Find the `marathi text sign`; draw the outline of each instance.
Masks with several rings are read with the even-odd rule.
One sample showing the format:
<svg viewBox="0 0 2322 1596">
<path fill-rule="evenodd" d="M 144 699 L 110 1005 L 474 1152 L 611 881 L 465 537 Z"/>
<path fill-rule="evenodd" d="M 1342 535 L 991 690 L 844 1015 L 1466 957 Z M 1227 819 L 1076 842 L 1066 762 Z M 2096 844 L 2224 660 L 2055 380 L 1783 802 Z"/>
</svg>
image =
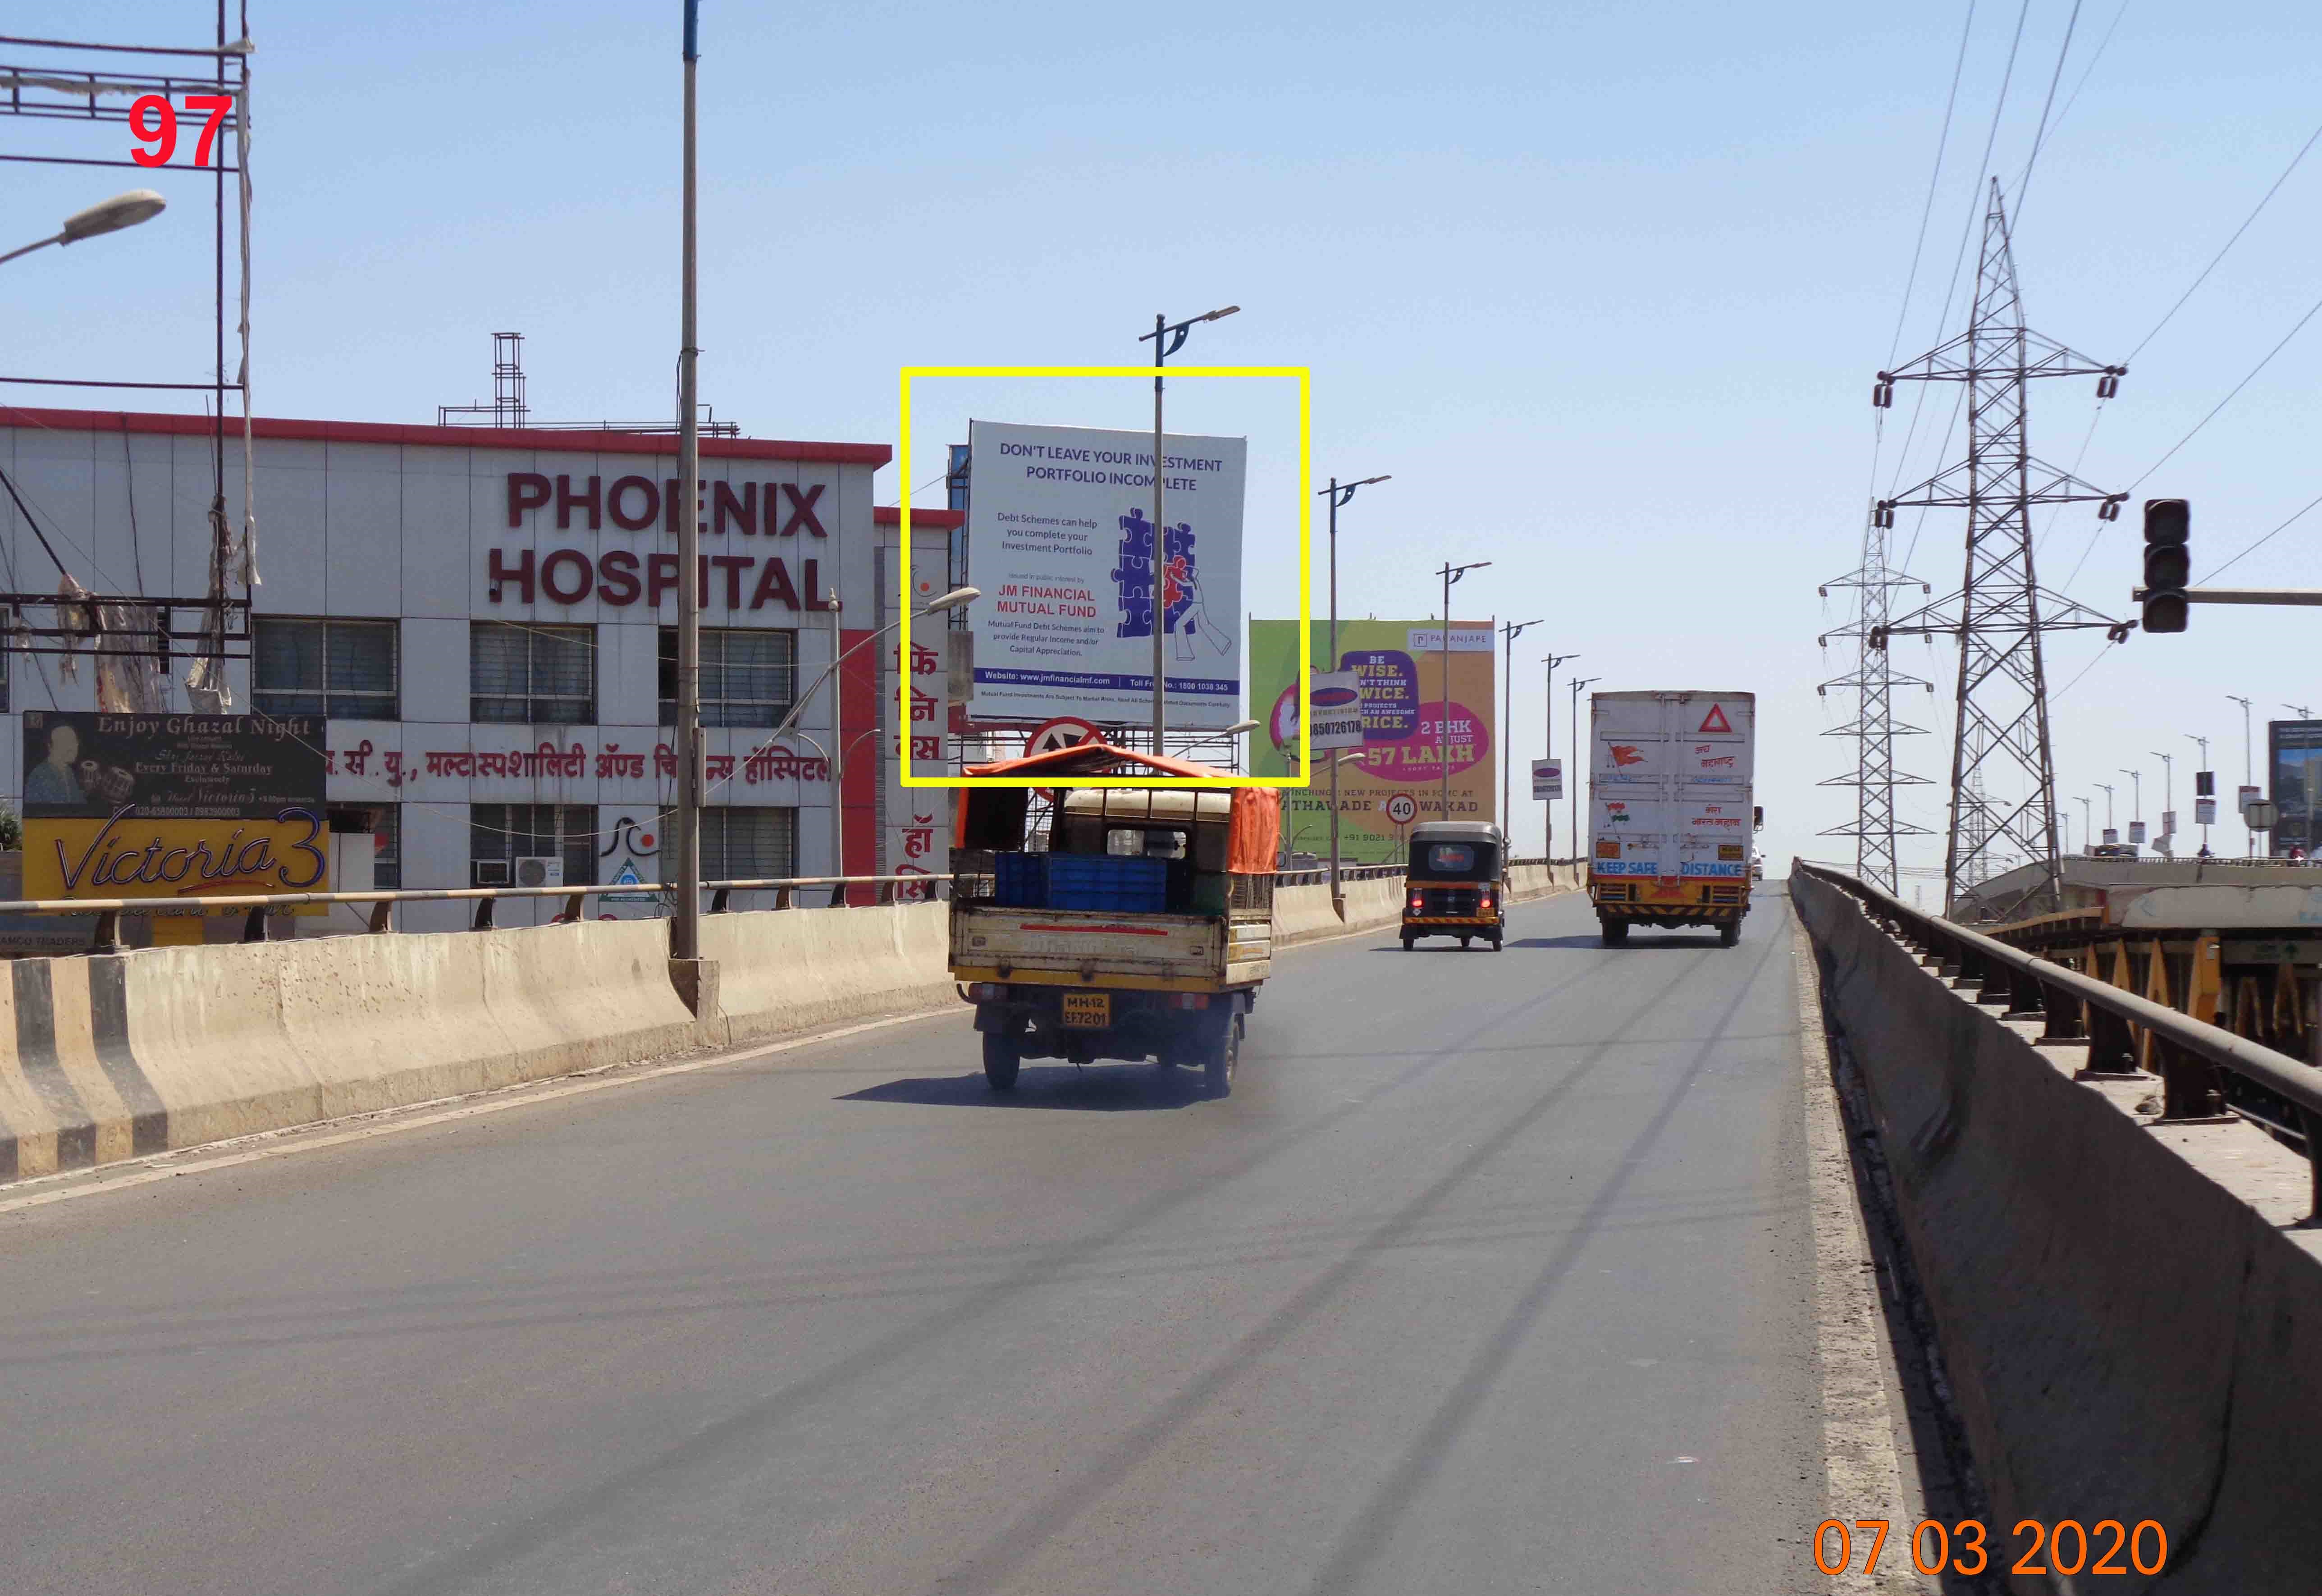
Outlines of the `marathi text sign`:
<svg viewBox="0 0 2322 1596">
<path fill-rule="evenodd" d="M 1153 438 L 1135 432 L 971 422 L 972 488 L 968 515 L 979 598 L 968 611 L 974 639 L 974 710 L 979 718 L 1042 720 L 1069 713 L 1100 722 L 1150 720 L 1154 625 L 1162 626 L 1169 720 L 1176 728 L 1223 729 L 1239 719 L 1241 575 L 1247 440 L 1166 435 L 1162 454 L 1163 519 L 1157 550 L 1152 519 Z"/>
</svg>

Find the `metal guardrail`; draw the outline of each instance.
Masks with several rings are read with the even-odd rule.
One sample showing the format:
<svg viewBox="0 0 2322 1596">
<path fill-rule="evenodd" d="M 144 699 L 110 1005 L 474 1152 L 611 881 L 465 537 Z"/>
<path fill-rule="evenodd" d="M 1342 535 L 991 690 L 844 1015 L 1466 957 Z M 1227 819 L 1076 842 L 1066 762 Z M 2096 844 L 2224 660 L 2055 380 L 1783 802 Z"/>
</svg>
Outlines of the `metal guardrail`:
<svg viewBox="0 0 2322 1596">
<path fill-rule="evenodd" d="M 2225 1030 L 1960 925 L 1911 909 L 1883 891 L 1840 872 L 1796 860 L 1792 869 L 1854 896 L 1870 918 L 1934 961 L 1939 977 L 1980 986 L 1977 1003 L 2007 1004 L 2006 1017 L 2043 1018 L 2043 1041 L 2086 1041 L 2089 1050 L 2086 1074 L 2098 1078 L 2143 1078 L 2136 1064 L 2142 1038 L 2163 1085 L 2162 1123 L 2211 1120 L 2228 1111 L 2303 1147 L 2312 1172 L 2311 1212 L 2322 1218 L 2322 1069 Z"/>
<path fill-rule="evenodd" d="M 393 931 L 392 911 L 398 903 L 428 902 L 472 902 L 477 904 L 471 930 L 493 930 L 493 907 L 501 899 L 562 898 L 567 902 L 553 923 L 579 922 L 587 898 L 612 895 L 662 895 L 674 890 L 654 882 L 573 886 L 407 889 L 167 898 L 36 900 L 0 902 L 0 913 L 96 914 L 97 921 L 90 952 L 120 951 L 120 916 L 246 913 L 242 941 L 263 941 L 268 913 L 310 905 L 372 905 L 369 930 L 375 934 Z M 773 891 L 778 910 L 791 909 L 800 888 L 829 887 L 828 906 L 844 907 L 850 886 L 876 884 L 878 903 L 892 903 L 905 883 L 924 886 L 938 898 L 951 879 L 944 875 L 898 875 L 736 879 L 702 883 L 713 894 L 709 913 L 728 913 L 730 894 L 739 891 Z"/>
<path fill-rule="evenodd" d="M 406 903 L 471 902 L 477 904 L 470 930 L 493 930 L 495 903 L 504 899 L 562 898 L 566 905 L 551 923 L 579 922 L 588 897 L 665 895 L 674 889 L 654 882 L 580 886 L 437 888 L 153 898 L 0 901 L 0 914 L 95 914 L 97 918 L 89 952 L 120 952 L 119 923 L 122 915 L 245 914 L 242 942 L 266 941 L 265 920 L 268 914 L 297 907 L 371 905 L 369 930 L 373 935 L 392 932 L 394 906 Z M 708 913 L 727 913 L 734 892 L 772 891 L 777 912 L 793 908 L 801 892 L 828 887 L 827 907 L 845 907 L 852 886 L 877 885 L 877 903 L 895 903 L 906 885 L 926 887 L 932 899 L 941 899 L 953 885 L 952 876 L 915 874 L 736 879 L 703 882 L 712 899 Z M 1311 885 L 1327 881 L 1327 869 L 1276 872 L 1276 885 Z M 1403 866 L 1341 867 L 1342 880 L 1402 875 Z"/>
</svg>

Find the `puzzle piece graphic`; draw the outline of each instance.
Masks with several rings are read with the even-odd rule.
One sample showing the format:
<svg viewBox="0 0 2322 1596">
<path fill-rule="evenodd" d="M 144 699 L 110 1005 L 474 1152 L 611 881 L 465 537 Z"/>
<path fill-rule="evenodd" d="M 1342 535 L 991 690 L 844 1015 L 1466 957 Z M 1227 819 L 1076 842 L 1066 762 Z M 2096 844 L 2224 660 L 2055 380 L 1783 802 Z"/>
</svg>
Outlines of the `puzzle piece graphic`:
<svg viewBox="0 0 2322 1596">
<path fill-rule="evenodd" d="M 1117 637 L 1150 637 L 1153 624 L 1152 525 L 1139 509 L 1118 518 L 1122 536 L 1117 549 L 1117 564 L 1110 574 L 1115 584 L 1117 606 L 1122 618 L 1116 624 Z"/>
</svg>

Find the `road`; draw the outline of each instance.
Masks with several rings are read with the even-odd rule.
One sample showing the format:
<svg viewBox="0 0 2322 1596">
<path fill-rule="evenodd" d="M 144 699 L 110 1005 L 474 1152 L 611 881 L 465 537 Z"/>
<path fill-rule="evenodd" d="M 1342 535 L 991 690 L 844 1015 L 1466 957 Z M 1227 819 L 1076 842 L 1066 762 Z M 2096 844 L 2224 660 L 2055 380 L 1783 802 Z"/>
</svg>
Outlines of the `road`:
<svg viewBox="0 0 2322 1596">
<path fill-rule="evenodd" d="M 750 1060 L 0 1215 L 0 1582 L 17 1593 L 918 1592 L 1748 1593 L 1816 1589 L 1802 1544 L 1822 1509 L 1824 1463 L 1788 900 L 1767 894 L 1733 950 L 1671 932 L 1604 950 L 1582 898 L 1518 906 L 1504 953 L 1363 936 L 1286 952 L 1255 1014 L 1235 1095 L 1216 1102 L 1147 1067 L 1029 1064 L 1012 1100 L 986 1093 L 964 1010 Z"/>
</svg>

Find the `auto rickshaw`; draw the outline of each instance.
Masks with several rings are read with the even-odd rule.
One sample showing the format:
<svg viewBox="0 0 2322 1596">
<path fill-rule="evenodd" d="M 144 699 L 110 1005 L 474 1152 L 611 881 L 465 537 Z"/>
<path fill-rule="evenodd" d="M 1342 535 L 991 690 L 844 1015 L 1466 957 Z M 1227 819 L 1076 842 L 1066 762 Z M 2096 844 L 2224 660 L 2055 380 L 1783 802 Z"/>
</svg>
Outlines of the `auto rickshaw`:
<svg viewBox="0 0 2322 1596">
<path fill-rule="evenodd" d="M 1407 886 L 1400 932 L 1403 948 L 1408 951 L 1420 937 L 1457 935 L 1463 949 L 1477 939 L 1488 940 L 1495 951 L 1501 949 L 1504 931 L 1506 846 L 1503 833 L 1495 824 L 1472 821 L 1437 821 L 1414 824 L 1408 834 Z"/>
</svg>

